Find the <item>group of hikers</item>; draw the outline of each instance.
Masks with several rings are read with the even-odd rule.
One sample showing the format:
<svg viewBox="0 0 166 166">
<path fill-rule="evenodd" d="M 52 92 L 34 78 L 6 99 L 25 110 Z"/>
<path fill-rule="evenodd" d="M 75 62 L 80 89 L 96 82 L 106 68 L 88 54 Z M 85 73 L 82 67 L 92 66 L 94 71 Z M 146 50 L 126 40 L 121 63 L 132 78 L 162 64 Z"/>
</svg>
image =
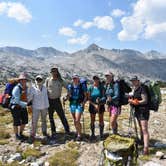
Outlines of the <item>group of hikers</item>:
<svg viewBox="0 0 166 166">
<path fill-rule="evenodd" d="M 41 113 L 42 131 L 43 136 L 49 137 L 48 136 L 46 119 L 48 113 L 50 122 L 51 130 L 51 139 L 56 139 L 56 128 L 54 120 L 54 112 L 56 112 L 60 119 L 63 125 L 66 134 L 70 134 L 70 129 L 63 107 L 61 99 L 62 91 L 62 87 L 65 87 L 67 90 L 67 95 L 63 98 L 63 102 L 69 100 L 69 109 L 71 113 L 73 120 L 76 132 L 76 141 L 81 141 L 82 137 L 82 126 L 80 121 L 84 110 L 85 103 L 89 101 L 90 124 L 90 128 L 91 132 L 90 136 L 90 140 L 94 140 L 96 138 L 95 133 L 95 125 L 96 113 L 99 117 L 99 130 L 100 138 L 103 139 L 104 127 L 104 113 L 106 109 L 109 113 L 110 121 L 110 125 L 113 134 L 118 134 L 118 126 L 117 119 L 121 112 L 121 106 L 119 102 L 120 94 L 120 90 L 118 82 L 114 80 L 114 74 L 110 71 L 104 74 L 106 80 L 102 82 L 97 75 L 93 76 L 93 83 L 87 87 L 85 84 L 81 83 L 81 79 L 77 74 L 73 74 L 72 79 L 72 83 L 68 84 L 63 80 L 59 72 L 57 67 L 52 67 L 50 70 L 50 75 L 45 81 L 42 75 L 37 75 L 35 79 L 35 83 L 31 87 L 27 88 L 27 75 L 24 73 L 20 74 L 19 78 L 17 79 L 17 83 L 12 90 L 12 94 L 7 94 L 11 97 L 9 105 L 12 114 L 13 120 L 14 132 L 17 140 L 25 139 L 23 133 L 25 126 L 28 122 L 28 116 L 27 107 L 32 107 L 32 123 L 31 127 L 30 138 L 34 141 L 36 135 L 37 127 L 39 116 Z M 130 80 L 134 88 L 132 96 L 128 95 L 127 102 L 135 108 L 135 117 L 137 118 L 140 129 L 141 140 L 144 145 L 143 153 L 147 156 L 148 152 L 149 136 L 148 129 L 149 111 L 147 103 L 148 103 L 148 99 L 147 94 L 145 90 L 141 85 L 139 78 L 135 76 Z"/>
</svg>

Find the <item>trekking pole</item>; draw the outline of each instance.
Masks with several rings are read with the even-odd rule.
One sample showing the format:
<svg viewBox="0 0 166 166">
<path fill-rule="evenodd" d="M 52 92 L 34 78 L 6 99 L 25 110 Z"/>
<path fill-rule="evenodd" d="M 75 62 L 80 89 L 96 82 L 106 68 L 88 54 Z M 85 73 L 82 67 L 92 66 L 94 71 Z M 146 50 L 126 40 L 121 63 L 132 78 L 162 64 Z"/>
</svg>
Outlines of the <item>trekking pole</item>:
<svg viewBox="0 0 166 166">
<path fill-rule="evenodd" d="M 83 109 L 82 115 L 82 119 L 83 127 L 83 132 L 85 136 L 85 128 L 84 115 L 84 111 Z M 83 108 L 84 110 L 84 107 Z"/>
<path fill-rule="evenodd" d="M 130 108 L 131 114 L 134 124 L 134 127 L 137 140 L 138 138 L 138 133 L 136 120 L 134 114 L 134 108 L 131 104 Z"/>
</svg>

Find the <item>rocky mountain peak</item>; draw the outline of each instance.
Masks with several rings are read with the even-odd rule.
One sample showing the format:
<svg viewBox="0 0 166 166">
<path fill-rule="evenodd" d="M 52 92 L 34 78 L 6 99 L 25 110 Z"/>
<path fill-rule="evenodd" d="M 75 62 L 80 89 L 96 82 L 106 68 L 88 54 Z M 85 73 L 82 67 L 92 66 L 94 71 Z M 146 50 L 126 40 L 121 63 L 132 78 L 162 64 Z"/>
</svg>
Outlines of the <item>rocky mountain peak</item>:
<svg viewBox="0 0 166 166">
<path fill-rule="evenodd" d="M 89 46 L 86 50 L 88 51 L 86 52 L 98 51 L 102 49 L 97 45 L 94 43 L 93 43 L 90 45 Z"/>
</svg>

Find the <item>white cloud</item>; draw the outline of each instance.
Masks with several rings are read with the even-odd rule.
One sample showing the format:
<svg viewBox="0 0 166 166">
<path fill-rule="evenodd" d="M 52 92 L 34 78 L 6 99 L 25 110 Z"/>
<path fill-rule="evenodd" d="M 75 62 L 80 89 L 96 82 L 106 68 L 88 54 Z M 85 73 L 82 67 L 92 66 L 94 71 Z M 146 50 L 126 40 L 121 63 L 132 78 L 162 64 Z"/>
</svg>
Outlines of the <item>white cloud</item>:
<svg viewBox="0 0 166 166">
<path fill-rule="evenodd" d="M 94 26 L 94 23 L 92 22 L 84 22 L 86 23 L 82 24 L 82 28 L 87 29 L 92 28 L 90 27 Z"/>
<path fill-rule="evenodd" d="M 20 3 L 14 2 L 1 2 L 0 5 L 0 14 L 6 14 L 8 17 L 16 19 L 17 21 L 27 23 L 31 21 L 32 17 L 32 16 L 28 10 L 27 10 L 25 6 Z"/>
<path fill-rule="evenodd" d="M 78 26 L 80 26 L 84 29 L 88 29 L 92 27 L 97 27 L 99 29 L 109 30 L 109 31 L 113 30 L 114 26 L 114 23 L 112 17 L 108 16 L 98 16 L 96 17 L 91 21 L 86 22 L 81 20 L 82 21 L 76 21 L 74 24 Z"/>
<path fill-rule="evenodd" d="M 66 36 L 67 36 L 71 37 L 76 35 L 76 30 L 75 32 L 72 28 L 68 27 L 61 27 L 63 28 L 59 29 L 59 34 Z"/>
<path fill-rule="evenodd" d="M 95 26 L 97 26 L 99 29 L 110 30 L 110 31 L 113 30 L 114 26 L 114 23 L 112 17 L 108 16 L 102 16 L 104 17 L 98 16 L 94 18 L 94 22 Z"/>
<path fill-rule="evenodd" d="M 147 39 L 154 38 L 158 35 L 162 34 L 162 32 L 165 32 L 165 36 L 166 34 L 166 22 L 159 24 L 154 24 L 150 25 L 150 24 L 146 27 L 145 32 L 145 38 Z"/>
<path fill-rule="evenodd" d="M 89 35 L 85 34 L 80 37 L 76 38 L 72 38 L 68 40 L 68 43 L 71 44 L 79 44 L 83 45 L 87 43 L 89 39 Z"/>
<path fill-rule="evenodd" d="M 8 8 L 8 7 L 7 3 L 3 2 L 1 2 L 0 5 L 0 14 L 6 13 L 5 12 Z"/>
<path fill-rule="evenodd" d="M 125 11 L 118 9 L 114 9 L 111 13 L 112 16 L 116 17 L 120 17 L 124 15 L 125 15 Z"/>
<path fill-rule="evenodd" d="M 77 19 L 79 20 L 75 21 L 73 25 L 76 27 L 81 26 L 83 24 L 83 20 Z"/>
<path fill-rule="evenodd" d="M 121 23 L 123 28 L 121 32 L 118 35 L 119 40 L 124 40 L 122 41 L 129 40 L 136 40 L 140 38 L 150 39 L 155 38 L 159 38 L 162 36 L 166 36 L 166 5 L 165 0 L 138 0 L 133 6 L 133 11 L 132 15 L 128 16 L 129 17 L 124 17 L 121 19 Z"/>
</svg>

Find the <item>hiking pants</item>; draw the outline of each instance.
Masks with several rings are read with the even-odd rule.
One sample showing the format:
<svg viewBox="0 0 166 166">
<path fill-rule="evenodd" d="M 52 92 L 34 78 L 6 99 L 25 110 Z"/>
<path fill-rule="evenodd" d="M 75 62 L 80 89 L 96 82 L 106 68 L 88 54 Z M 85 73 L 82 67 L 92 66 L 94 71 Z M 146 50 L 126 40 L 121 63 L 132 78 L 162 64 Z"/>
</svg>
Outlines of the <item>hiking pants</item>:
<svg viewBox="0 0 166 166">
<path fill-rule="evenodd" d="M 48 109 L 44 109 L 40 110 L 36 109 L 33 109 L 32 116 L 32 124 L 31 135 L 34 136 L 36 135 L 37 127 L 38 120 L 39 118 L 40 113 L 41 115 L 42 129 L 42 133 L 45 134 L 47 133 L 47 125 L 46 120 Z"/>
<path fill-rule="evenodd" d="M 55 109 L 61 121 L 66 132 L 69 132 L 69 126 L 67 120 L 65 116 L 64 109 L 63 111 L 62 105 L 60 99 L 61 98 L 56 98 L 58 99 L 49 99 L 49 106 L 50 104 L 49 111 L 49 116 L 51 128 L 52 134 L 55 133 L 56 133 L 56 129 L 54 121 L 54 117 L 53 117 Z"/>
</svg>

